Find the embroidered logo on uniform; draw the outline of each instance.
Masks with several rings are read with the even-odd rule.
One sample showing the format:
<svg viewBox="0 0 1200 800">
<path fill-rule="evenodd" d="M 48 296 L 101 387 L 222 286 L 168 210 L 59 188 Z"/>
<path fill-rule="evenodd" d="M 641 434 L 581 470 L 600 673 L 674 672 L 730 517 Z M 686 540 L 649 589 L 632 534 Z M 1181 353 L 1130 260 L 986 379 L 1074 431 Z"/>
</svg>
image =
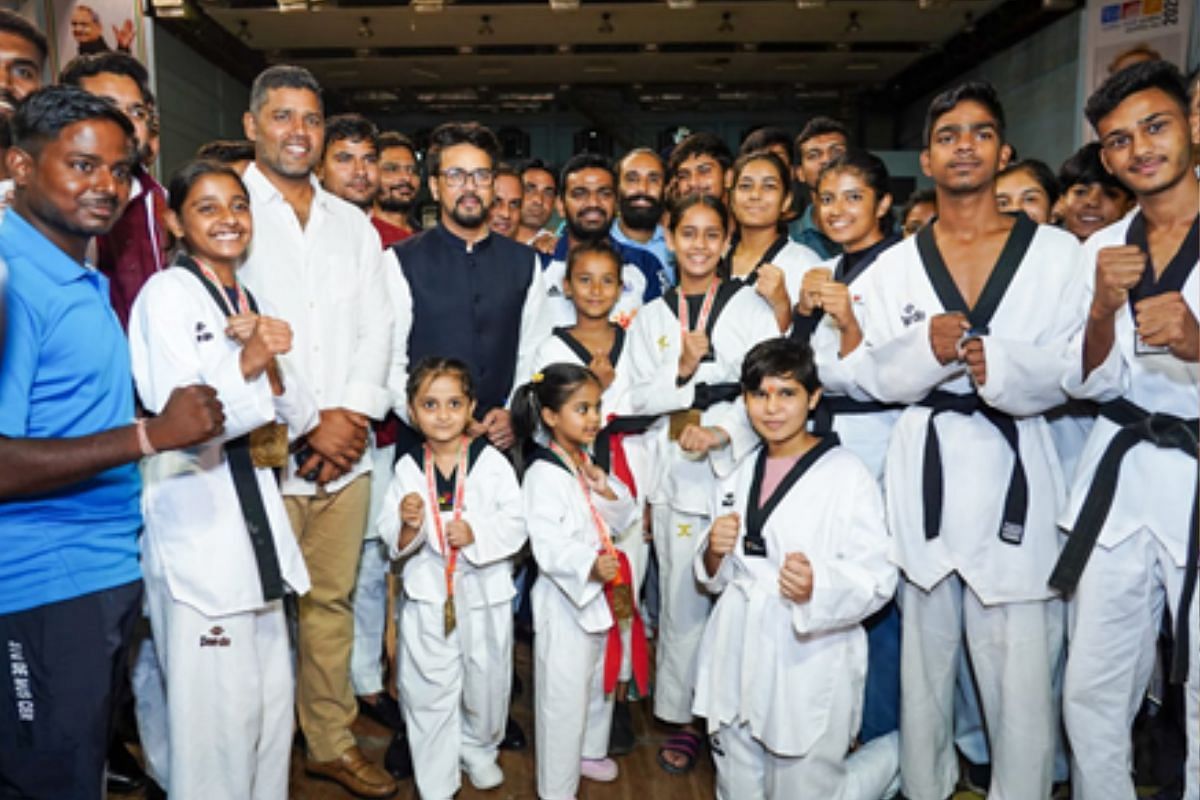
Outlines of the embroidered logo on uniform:
<svg viewBox="0 0 1200 800">
<path fill-rule="evenodd" d="M 9 663 L 13 689 L 13 696 L 16 702 L 17 719 L 21 722 L 35 722 L 35 707 L 33 699 L 29 667 L 24 654 L 22 643 L 10 639 L 7 644 Z"/>
<path fill-rule="evenodd" d="M 718 734 L 715 733 L 710 735 L 710 749 L 714 756 L 720 757 L 724 757 L 725 754 L 721 746 Z"/>
<path fill-rule="evenodd" d="M 207 647 L 227 647 L 231 646 L 231 638 L 225 635 L 225 630 L 220 626 L 214 626 L 209 630 L 207 634 L 202 634 L 198 645 L 202 648 Z"/>
<path fill-rule="evenodd" d="M 733 492 L 727 492 L 722 496 L 721 505 L 724 508 L 732 508 L 735 504 L 735 496 Z"/>
<path fill-rule="evenodd" d="M 926 316 L 924 311 L 915 307 L 912 303 L 908 303 L 901 311 L 901 321 L 906 326 L 923 321 Z"/>
<path fill-rule="evenodd" d="M 563 296 L 563 290 L 559 286 L 555 285 L 551 285 L 549 288 L 547 293 L 548 297 L 559 297 Z"/>
<path fill-rule="evenodd" d="M 668 336 L 664 335 L 659 337 L 656 341 L 656 343 L 660 351 L 665 351 L 669 345 Z"/>
<path fill-rule="evenodd" d="M 195 330 L 195 337 L 197 342 L 209 341 L 213 339 L 213 335 L 207 328 L 204 322 L 201 321 L 196 323 Z"/>
<path fill-rule="evenodd" d="M 636 314 L 636 309 L 629 311 L 623 311 L 614 313 L 609 319 L 623 329 L 628 330 Z"/>
<path fill-rule="evenodd" d="M 689 523 L 680 523 L 677 527 L 677 536 L 681 538 L 692 536 L 692 525 Z"/>
</svg>

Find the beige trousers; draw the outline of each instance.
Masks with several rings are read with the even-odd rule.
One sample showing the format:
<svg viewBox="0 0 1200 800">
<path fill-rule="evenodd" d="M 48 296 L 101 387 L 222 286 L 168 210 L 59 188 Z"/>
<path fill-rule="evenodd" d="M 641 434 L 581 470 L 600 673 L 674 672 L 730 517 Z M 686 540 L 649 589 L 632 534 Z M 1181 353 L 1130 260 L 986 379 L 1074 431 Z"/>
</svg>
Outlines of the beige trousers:
<svg viewBox="0 0 1200 800">
<path fill-rule="evenodd" d="M 368 510 L 370 475 L 362 475 L 336 493 L 319 492 L 316 496 L 285 496 L 285 506 L 311 578 L 311 591 L 299 599 L 296 706 L 300 725 L 306 739 L 310 759 L 317 761 L 332 761 L 357 744 L 350 729 L 357 715 L 357 704 L 350 680 L 350 662 L 354 625 L 352 599 Z"/>
</svg>

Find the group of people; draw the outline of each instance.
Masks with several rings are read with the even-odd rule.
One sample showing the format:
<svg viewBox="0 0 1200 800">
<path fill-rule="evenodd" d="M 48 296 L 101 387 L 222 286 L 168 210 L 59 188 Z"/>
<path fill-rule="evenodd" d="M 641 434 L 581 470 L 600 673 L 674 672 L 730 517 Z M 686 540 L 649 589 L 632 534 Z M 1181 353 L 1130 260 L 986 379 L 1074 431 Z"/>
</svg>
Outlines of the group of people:
<svg viewBox="0 0 1200 800">
<path fill-rule="evenodd" d="M 63 799 L 102 796 L 113 718 L 129 662 L 147 773 L 172 798 L 285 798 L 297 719 L 307 772 L 364 797 L 391 797 L 408 771 L 427 800 L 504 784 L 497 751 L 525 739 L 511 719 L 515 607 L 532 609 L 536 793 L 547 800 L 576 797 L 581 780 L 612 782 L 635 740 L 629 703 L 652 697 L 654 716 L 673 729 L 656 756 L 666 773 L 683 774 L 711 755 L 719 798 L 946 799 L 956 788 L 960 758 L 990 765 L 990 798 L 1044 798 L 1066 780 L 1079 800 L 1134 798 L 1130 728 L 1157 670 L 1183 686 L 1186 732 L 1183 798 L 1200 799 L 1200 613 L 1197 609 L 1197 411 L 1200 407 L 1198 93 L 1169 62 L 1147 61 L 1114 73 L 1086 102 L 1095 138 L 1054 173 L 1040 162 L 1013 158 L 1000 99 L 987 83 L 967 82 L 935 96 L 927 112 L 920 166 L 934 186 L 895 213 L 888 169 L 833 120 L 814 118 L 798 136 L 761 128 L 732 152 L 718 136 L 696 132 L 665 153 L 634 147 L 616 161 L 582 152 L 556 170 L 541 160 L 505 165 L 497 137 L 478 123 L 444 123 L 424 148 L 353 113 L 325 118 L 320 86 L 304 68 L 270 66 L 252 84 L 243 141 L 212 142 L 160 187 L 147 171 L 157 149 L 157 113 L 143 67 L 120 51 L 82 55 L 41 88 L 46 39 L 20 16 L 0 11 L 0 87 L 9 108 L 3 165 L 12 195 L 0 226 L 0 588 L 0 631 L 9 665 L 0 687 L 0 796 Z M 397 731 L 382 768 L 362 754 L 351 728 L 360 712 Z M 390 574 L 398 575 L 395 660 L 384 664 Z M 438 223 L 422 231 L 412 212 L 427 189 Z"/>
</svg>

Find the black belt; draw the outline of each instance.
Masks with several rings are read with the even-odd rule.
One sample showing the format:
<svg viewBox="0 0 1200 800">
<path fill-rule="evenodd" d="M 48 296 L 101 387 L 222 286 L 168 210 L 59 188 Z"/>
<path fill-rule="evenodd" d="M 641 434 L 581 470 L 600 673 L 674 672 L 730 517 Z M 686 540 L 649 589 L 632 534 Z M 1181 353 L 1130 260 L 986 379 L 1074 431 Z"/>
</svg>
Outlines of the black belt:
<svg viewBox="0 0 1200 800">
<path fill-rule="evenodd" d="M 860 401 L 848 396 L 823 394 L 813 415 L 813 435 L 824 436 L 831 432 L 834 418 L 839 415 L 865 414 L 901 410 L 905 407 L 899 404 L 886 403 L 878 401 Z"/>
<path fill-rule="evenodd" d="M 662 415 L 644 415 L 636 416 L 613 417 L 596 436 L 593 447 L 593 457 L 595 462 L 607 472 L 610 470 L 611 454 L 611 445 L 610 436 L 616 434 L 636 434 L 646 432 Z"/>
<path fill-rule="evenodd" d="M 1028 500 L 1028 485 L 1019 450 L 1019 440 L 1016 422 L 1014 418 L 987 405 L 974 393 L 960 395 L 936 389 L 916 405 L 932 409 L 927 423 L 922 472 L 925 538 L 930 541 L 940 535 L 944 488 L 940 444 L 935 424 L 937 415 L 947 412 L 969 415 L 978 412 L 998 430 L 1011 448 L 1013 455 L 1013 466 L 1005 498 L 1003 517 L 999 532 L 1000 539 L 1009 544 L 1018 545 L 1022 543 Z"/>
<path fill-rule="evenodd" d="M 1074 591 L 1098 539 L 1116 492 L 1121 463 L 1128 451 L 1138 444 L 1147 443 L 1162 448 L 1176 449 L 1193 458 L 1197 458 L 1199 420 L 1182 418 L 1167 414 L 1149 412 L 1124 398 L 1100 405 L 1099 414 L 1120 427 L 1107 446 L 1095 470 L 1092 482 L 1075 523 L 1048 582 L 1051 587 L 1067 596 Z M 1184 578 L 1176 621 L 1174 656 L 1170 676 L 1172 682 L 1181 683 L 1187 678 L 1189 639 L 1188 617 L 1192 598 L 1195 594 L 1200 558 L 1200 534 L 1197 529 L 1200 518 L 1200 485 L 1193 497 Z"/>
<path fill-rule="evenodd" d="M 741 396 L 741 386 L 738 382 L 712 383 L 698 383 L 695 388 L 694 398 L 690 408 L 703 411 L 720 402 L 732 402 Z"/>
</svg>

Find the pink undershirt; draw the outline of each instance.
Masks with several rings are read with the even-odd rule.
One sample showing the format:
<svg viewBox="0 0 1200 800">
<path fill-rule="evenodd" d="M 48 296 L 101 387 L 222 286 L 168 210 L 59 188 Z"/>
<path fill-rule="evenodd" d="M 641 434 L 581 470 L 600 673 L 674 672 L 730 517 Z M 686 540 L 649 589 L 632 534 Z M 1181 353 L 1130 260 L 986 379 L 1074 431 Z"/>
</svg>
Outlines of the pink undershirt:
<svg viewBox="0 0 1200 800">
<path fill-rule="evenodd" d="M 793 466 L 798 462 L 801 456 L 792 456 L 790 457 L 781 457 L 767 458 L 765 465 L 758 503 L 759 507 L 764 506 L 780 483 Z"/>
</svg>

